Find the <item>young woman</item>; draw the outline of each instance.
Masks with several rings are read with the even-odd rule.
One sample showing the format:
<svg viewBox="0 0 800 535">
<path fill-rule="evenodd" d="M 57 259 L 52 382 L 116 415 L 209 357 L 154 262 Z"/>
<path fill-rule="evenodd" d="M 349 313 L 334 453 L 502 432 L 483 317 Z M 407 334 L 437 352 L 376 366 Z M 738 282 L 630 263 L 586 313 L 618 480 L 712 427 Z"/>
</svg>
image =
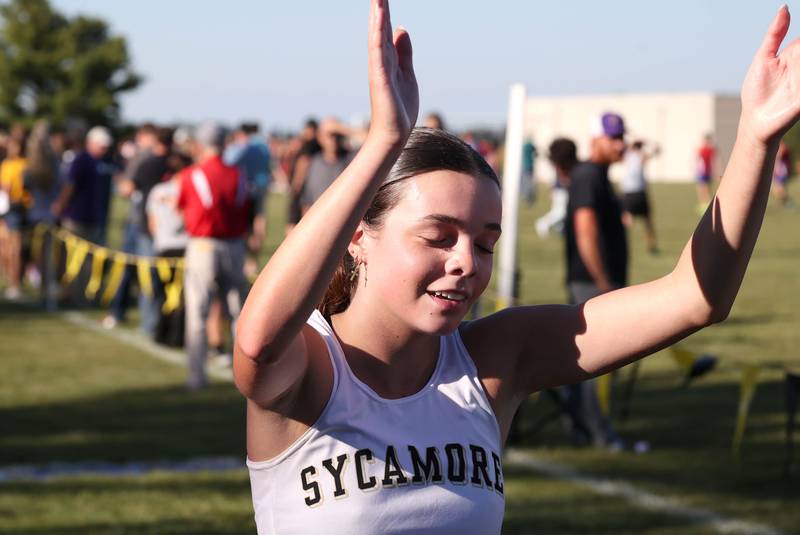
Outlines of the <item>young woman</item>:
<svg viewBox="0 0 800 535">
<path fill-rule="evenodd" d="M 8 285 L 4 292 L 4 297 L 11 300 L 15 300 L 21 298 L 22 260 L 22 239 L 23 231 L 26 225 L 26 216 L 31 203 L 30 193 L 24 188 L 24 174 L 27 163 L 25 158 L 26 134 L 24 130 L 18 130 L 9 138 L 7 155 L 0 165 L 0 187 L 7 193 L 10 203 L 10 209 L 2 218 L 3 229 L 0 233 L 0 253 L 2 257 L 2 268 Z"/>
<path fill-rule="evenodd" d="M 369 135 L 356 157 L 289 235 L 261 273 L 246 302 L 237 329 L 234 369 L 236 384 L 248 400 L 248 457 L 256 518 L 260 533 L 499 533 L 503 515 L 502 446 L 518 403 L 532 392 L 600 375 L 662 348 L 727 316 L 742 280 L 763 218 L 778 141 L 800 114 L 800 43 L 776 55 L 790 23 L 787 9 L 781 7 L 745 80 L 737 143 L 717 194 L 671 273 L 658 280 L 605 294 L 579 306 L 515 307 L 472 322 L 461 321 L 490 280 L 493 249 L 500 235 L 501 199 L 496 176 L 473 150 L 444 132 L 412 129 L 419 109 L 409 35 L 401 28 L 392 35 L 387 0 L 372 0 L 369 37 L 369 78 L 372 115 Z"/>
</svg>

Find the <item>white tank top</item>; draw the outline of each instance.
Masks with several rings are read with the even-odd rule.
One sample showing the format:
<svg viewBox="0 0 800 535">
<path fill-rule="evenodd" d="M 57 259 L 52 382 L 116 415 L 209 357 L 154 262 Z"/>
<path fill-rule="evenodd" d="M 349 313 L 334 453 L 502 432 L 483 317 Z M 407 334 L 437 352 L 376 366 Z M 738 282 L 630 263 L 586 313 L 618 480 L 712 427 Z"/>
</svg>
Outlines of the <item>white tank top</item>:
<svg viewBox="0 0 800 535">
<path fill-rule="evenodd" d="M 398 399 L 383 399 L 353 375 L 331 327 L 317 310 L 307 321 L 325 340 L 333 365 L 334 379 L 330 399 L 316 423 L 282 454 L 268 461 L 248 461 L 258 535 L 278 534 L 283 535 L 314 533 L 360 535 L 393 534 L 500 534 L 504 510 L 504 482 L 501 463 L 502 447 L 498 423 L 477 375 L 477 370 L 457 331 L 441 338 L 437 365 L 427 385 L 414 395 Z"/>
<path fill-rule="evenodd" d="M 644 162 L 642 154 L 633 150 L 626 151 L 624 159 L 625 165 L 625 173 L 622 180 L 621 187 L 623 193 L 638 193 L 646 190 L 646 180 L 644 174 Z"/>
</svg>

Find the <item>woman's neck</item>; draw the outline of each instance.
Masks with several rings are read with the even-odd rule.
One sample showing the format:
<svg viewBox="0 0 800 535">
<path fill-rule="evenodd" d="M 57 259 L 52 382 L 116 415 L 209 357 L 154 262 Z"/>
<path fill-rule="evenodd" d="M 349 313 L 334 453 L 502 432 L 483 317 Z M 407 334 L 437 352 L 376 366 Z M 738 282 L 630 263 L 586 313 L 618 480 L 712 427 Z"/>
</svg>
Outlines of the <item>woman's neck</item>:
<svg viewBox="0 0 800 535">
<path fill-rule="evenodd" d="M 334 329 L 341 343 L 350 368 L 357 377 L 381 396 L 387 398 L 399 398 L 413 395 L 425 386 L 436 368 L 439 352 L 439 336 L 415 332 L 396 318 L 387 318 L 352 306 L 345 311 L 331 318 Z"/>
</svg>

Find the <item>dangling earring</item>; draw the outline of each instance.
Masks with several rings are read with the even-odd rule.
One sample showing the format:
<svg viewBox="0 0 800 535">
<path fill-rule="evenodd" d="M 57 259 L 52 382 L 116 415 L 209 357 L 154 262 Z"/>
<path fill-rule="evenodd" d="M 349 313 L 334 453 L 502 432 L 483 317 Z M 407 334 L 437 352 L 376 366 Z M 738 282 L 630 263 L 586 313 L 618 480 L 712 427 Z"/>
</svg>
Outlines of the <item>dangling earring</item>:
<svg viewBox="0 0 800 535">
<path fill-rule="evenodd" d="M 359 272 L 359 267 L 361 263 L 361 259 L 357 258 L 351 271 L 349 278 L 349 282 L 353 282 L 357 279 Z"/>
<path fill-rule="evenodd" d="M 363 264 L 364 265 L 365 273 L 364 279 L 365 287 L 366 289 L 367 283 L 367 269 L 368 265 L 365 261 Z"/>
</svg>

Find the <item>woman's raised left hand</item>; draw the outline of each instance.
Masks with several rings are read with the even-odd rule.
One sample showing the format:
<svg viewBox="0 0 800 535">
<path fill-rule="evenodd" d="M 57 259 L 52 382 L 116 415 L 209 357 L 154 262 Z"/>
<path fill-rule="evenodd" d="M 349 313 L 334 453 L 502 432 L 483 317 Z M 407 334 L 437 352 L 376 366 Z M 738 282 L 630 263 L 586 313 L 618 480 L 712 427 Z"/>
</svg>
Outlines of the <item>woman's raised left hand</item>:
<svg viewBox="0 0 800 535">
<path fill-rule="evenodd" d="M 741 93 L 742 109 L 742 121 L 740 128 L 745 126 L 758 142 L 769 143 L 779 139 L 800 118 L 800 41 L 795 40 L 779 53 L 779 49 L 789 29 L 790 19 L 788 8 L 785 4 L 779 10 L 768 30 L 761 45 L 752 62 L 743 84 Z"/>
</svg>

